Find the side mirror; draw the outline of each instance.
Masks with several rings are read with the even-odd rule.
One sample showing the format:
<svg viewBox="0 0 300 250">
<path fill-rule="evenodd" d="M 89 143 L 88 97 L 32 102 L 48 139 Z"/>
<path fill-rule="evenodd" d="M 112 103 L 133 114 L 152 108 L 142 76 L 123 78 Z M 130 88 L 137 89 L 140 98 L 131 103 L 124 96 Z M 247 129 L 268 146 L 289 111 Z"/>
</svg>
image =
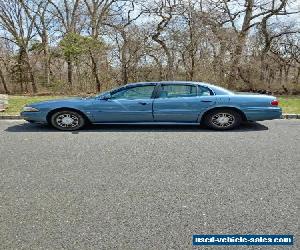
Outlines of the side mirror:
<svg viewBox="0 0 300 250">
<path fill-rule="evenodd" d="M 109 93 L 105 93 L 104 95 L 100 96 L 100 100 L 107 100 L 111 99 L 111 94 Z"/>
</svg>

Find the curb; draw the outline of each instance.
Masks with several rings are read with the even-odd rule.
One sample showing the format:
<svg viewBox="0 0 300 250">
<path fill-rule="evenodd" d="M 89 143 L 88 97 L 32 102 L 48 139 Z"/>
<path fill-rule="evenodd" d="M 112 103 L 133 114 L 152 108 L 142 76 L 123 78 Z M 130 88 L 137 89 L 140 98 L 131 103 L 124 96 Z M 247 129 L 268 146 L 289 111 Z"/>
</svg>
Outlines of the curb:
<svg viewBox="0 0 300 250">
<path fill-rule="evenodd" d="M 300 114 L 283 114 L 281 118 L 284 119 L 300 119 Z"/>
<path fill-rule="evenodd" d="M 20 116 L 16 115 L 0 115 L 0 120 L 22 120 L 24 119 Z M 281 119 L 300 119 L 300 114 L 283 114 L 281 117 Z"/>
<path fill-rule="evenodd" d="M 0 120 L 21 120 L 24 119 L 20 116 L 12 115 L 0 115 Z"/>
</svg>

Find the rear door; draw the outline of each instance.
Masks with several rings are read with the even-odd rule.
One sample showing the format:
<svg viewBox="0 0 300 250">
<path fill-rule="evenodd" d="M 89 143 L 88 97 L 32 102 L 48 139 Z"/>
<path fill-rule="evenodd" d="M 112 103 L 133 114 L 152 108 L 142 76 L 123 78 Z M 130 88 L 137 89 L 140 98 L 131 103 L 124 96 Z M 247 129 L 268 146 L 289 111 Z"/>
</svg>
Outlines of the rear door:
<svg viewBox="0 0 300 250">
<path fill-rule="evenodd" d="M 182 83 L 178 83 L 174 84 L 170 83 L 163 83 L 158 86 L 158 90 L 153 105 L 153 111 L 154 121 L 159 122 L 176 122 L 193 123 L 197 122 L 200 113 L 204 112 L 207 108 L 215 103 L 215 99 L 212 92 L 208 88 L 196 85 L 197 84 Z"/>
</svg>

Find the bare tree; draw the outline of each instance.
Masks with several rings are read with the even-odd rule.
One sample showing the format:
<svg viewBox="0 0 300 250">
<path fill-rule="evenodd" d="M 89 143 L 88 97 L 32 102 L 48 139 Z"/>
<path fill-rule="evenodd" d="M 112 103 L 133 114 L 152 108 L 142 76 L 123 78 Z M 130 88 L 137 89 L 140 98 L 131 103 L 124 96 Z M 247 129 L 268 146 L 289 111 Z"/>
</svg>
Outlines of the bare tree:
<svg viewBox="0 0 300 250">
<path fill-rule="evenodd" d="M 119 84 L 123 84 L 132 81 L 152 81 L 168 79 L 206 81 L 240 90 L 267 90 L 292 93 L 300 92 L 299 33 L 298 21 L 295 15 L 300 13 L 295 0 L 122 0 L 13 0 L 9 1 L 0 1 L 0 42 L 1 46 L 0 65 L 0 91 L 13 93 L 30 91 L 63 92 L 67 90 L 86 92 L 98 92 Z"/>
<path fill-rule="evenodd" d="M 19 0 L 27 16 L 33 23 L 36 31 L 41 39 L 41 43 L 42 47 L 43 55 L 44 81 L 47 87 L 50 85 L 50 66 L 49 43 L 49 33 L 51 29 L 52 22 L 51 17 L 49 14 L 49 1 L 37 0 L 29 1 Z"/>
<path fill-rule="evenodd" d="M 225 0 L 221 0 L 223 1 L 223 8 L 226 12 L 228 16 L 228 20 L 230 21 L 232 27 L 237 35 L 237 42 L 235 51 L 233 52 L 232 59 L 229 76 L 227 82 L 229 87 L 232 87 L 236 78 L 242 55 L 245 46 L 247 41 L 247 38 L 251 28 L 256 26 L 262 23 L 262 26 L 264 26 L 269 18 L 273 16 L 283 15 L 287 15 L 288 13 L 285 8 L 287 6 L 288 0 L 272 0 L 265 2 L 260 2 L 253 0 L 244 0 L 244 8 L 241 12 L 241 10 L 234 11 L 229 4 L 238 4 L 237 0 L 229 3 Z M 241 28 L 239 29 L 236 21 L 240 16 L 240 14 L 243 14 L 242 23 Z"/>
<path fill-rule="evenodd" d="M 132 1 L 127 1 L 118 6 L 112 19 L 105 23 L 105 25 L 111 27 L 115 32 L 113 35 L 116 46 L 118 50 L 118 55 L 121 65 L 121 78 L 122 84 L 127 84 L 129 79 L 129 65 L 131 60 L 136 54 L 138 47 L 133 48 L 131 45 L 134 44 L 132 37 L 129 31 L 132 24 L 137 20 L 144 14 L 144 10 L 136 11 L 136 1 L 130 0 Z M 117 19 L 114 18 L 117 17 Z"/>
<path fill-rule="evenodd" d="M 53 7 L 51 11 L 52 12 L 52 16 L 56 19 L 58 25 L 60 25 L 56 28 L 65 36 L 72 33 L 78 33 L 81 28 L 82 28 L 83 24 L 81 19 L 80 6 L 80 0 L 75 0 L 73 1 L 69 0 L 57 1 L 59 2 L 52 0 L 48 0 L 49 4 Z M 68 55 L 66 59 L 67 63 L 67 77 L 69 86 L 72 87 L 73 83 L 73 66 L 72 57 Z"/>
<path fill-rule="evenodd" d="M 157 24 L 154 32 L 152 35 L 152 39 L 161 46 L 167 58 L 167 79 L 174 79 L 174 58 L 171 51 L 167 45 L 166 39 L 162 38 L 162 34 L 173 18 L 174 12 L 179 3 L 175 0 L 157 0 L 159 1 L 155 1 L 155 3 L 154 7 L 152 11 L 155 15 L 161 19 L 161 21 Z"/>
<path fill-rule="evenodd" d="M 86 8 L 87 8 L 87 14 L 89 22 L 88 29 L 90 35 L 95 41 L 99 41 L 100 37 L 100 33 L 104 22 L 107 20 L 110 10 L 111 6 L 118 0 L 84 0 Z M 99 59 L 93 50 L 89 49 L 89 54 L 91 59 L 92 65 L 92 73 L 95 79 L 96 83 L 96 89 L 99 93 L 101 90 L 101 84 L 99 74 Z"/>
<path fill-rule="evenodd" d="M 20 80 L 21 88 L 23 91 L 24 83 L 24 79 L 26 82 L 27 75 L 28 73 L 31 84 L 33 93 L 37 93 L 37 88 L 32 65 L 31 65 L 28 52 L 31 41 L 35 35 L 34 32 L 34 20 L 37 16 L 33 16 L 33 19 L 28 18 L 20 1 L 16 0 L 10 1 L 4 1 L 0 2 L 0 22 L 1 28 L 5 30 L 6 33 L 1 37 L 10 41 L 16 45 L 18 49 L 18 64 L 20 72 Z M 27 89 L 27 83 L 25 87 Z"/>
</svg>

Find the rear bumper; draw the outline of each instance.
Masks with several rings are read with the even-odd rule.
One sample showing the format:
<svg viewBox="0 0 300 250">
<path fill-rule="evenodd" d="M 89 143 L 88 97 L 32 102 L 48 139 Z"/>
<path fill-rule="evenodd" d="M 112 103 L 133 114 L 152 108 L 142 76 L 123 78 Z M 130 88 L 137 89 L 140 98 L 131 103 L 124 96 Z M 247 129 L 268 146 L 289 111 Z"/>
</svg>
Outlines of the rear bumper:
<svg viewBox="0 0 300 250">
<path fill-rule="evenodd" d="M 279 107 L 266 107 L 264 108 L 251 108 L 244 110 L 243 110 L 246 116 L 247 120 L 252 121 L 260 121 L 267 120 L 280 119 L 282 115 L 282 109 Z"/>
<path fill-rule="evenodd" d="M 21 118 L 27 121 L 39 123 L 47 123 L 47 118 L 46 120 L 47 114 L 44 112 L 40 112 L 41 111 L 37 112 L 21 112 L 20 114 Z"/>
</svg>

